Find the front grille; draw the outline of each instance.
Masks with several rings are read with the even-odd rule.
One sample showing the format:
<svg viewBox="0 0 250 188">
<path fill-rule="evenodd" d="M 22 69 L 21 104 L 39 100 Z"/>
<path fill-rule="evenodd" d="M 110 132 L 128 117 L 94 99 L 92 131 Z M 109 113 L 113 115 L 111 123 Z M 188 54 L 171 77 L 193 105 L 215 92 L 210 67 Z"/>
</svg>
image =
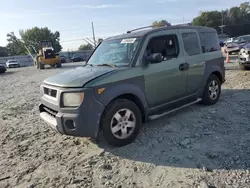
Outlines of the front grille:
<svg viewBox="0 0 250 188">
<path fill-rule="evenodd" d="M 56 98 L 57 94 L 57 90 L 49 88 L 44 87 L 44 94 L 45 94 L 52 97 Z"/>
<path fill-rule="evenodd" d="M 46 112 L 51 115 L 51 116 L 56 117 L 56 115 L 58 112 L 47 107 L 43 105 L 42 105 L 40 109 L 41 112 Z"/>
</svg>

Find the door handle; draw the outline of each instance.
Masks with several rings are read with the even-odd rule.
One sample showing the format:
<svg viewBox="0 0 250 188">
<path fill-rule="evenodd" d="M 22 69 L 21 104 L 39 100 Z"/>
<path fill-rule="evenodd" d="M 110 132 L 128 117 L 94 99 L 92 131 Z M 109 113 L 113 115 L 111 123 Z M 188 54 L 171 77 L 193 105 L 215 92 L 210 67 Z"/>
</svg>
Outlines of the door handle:
<svg viewBox="0 0 250 188">
<path fill-rule="evenodd" d="M 179 65 L 179 69 L 180 71 L 184 71 L 189 69 L 189 64 L 187 63 L 183 63 Z"/>
</svg>

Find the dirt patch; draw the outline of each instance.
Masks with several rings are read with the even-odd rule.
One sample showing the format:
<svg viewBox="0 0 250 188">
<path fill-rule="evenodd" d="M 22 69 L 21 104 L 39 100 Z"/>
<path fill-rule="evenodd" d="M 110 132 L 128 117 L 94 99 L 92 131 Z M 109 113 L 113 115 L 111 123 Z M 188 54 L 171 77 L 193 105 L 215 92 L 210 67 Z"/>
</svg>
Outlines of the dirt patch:
<svg viewBox="0 0 250 188">
<path fill-rule="evenodd" d="M 138 138 L 133 144 L 120 148 L 112 148 L 103 143 L 95 144 L 84 138 L 76 138 L 59 135 L 49 128 L 44 122 L 40 121 L 38 116 L 39 88 L 42 81 L 46 78 L 67 69 L 66 65 L 61 69 L 35 70 L 32 66 L 13 70 L 13 74 L 0 75 L 0 86 L 1 90 L 0 101 L 0 187 L 8 188 L 17 187 L 94 187 L 98 188 L 105 187 L 123 188 L 128 187 L 142 188 L 153 187 L 191 187 L 249 187 L 250 181 L 250 130 L 250 72 L 238 70 L 236 64 L 229 64 L 227 68 L 226 77 L 227 81 L 223 86 L 222 96 L 218 104 L 208 107 L 197 105 L 192 106 L 160 119 L 147 123 L 143 128 Z M 72 68 L 75 64 L 69 64 L 67 68 Z"/>
</svg>

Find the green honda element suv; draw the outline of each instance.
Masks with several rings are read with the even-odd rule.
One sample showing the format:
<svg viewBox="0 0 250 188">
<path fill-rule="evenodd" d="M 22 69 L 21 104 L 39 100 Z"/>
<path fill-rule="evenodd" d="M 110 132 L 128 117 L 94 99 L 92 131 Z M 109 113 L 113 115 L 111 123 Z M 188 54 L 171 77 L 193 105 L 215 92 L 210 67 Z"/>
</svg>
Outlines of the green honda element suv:
<svg viewBox="0 0 250 188">
<path fill-rule="evenodd" d="M 210 28 L 193 26 L 180 25 L 158 28 L 147 28 L 130 31 L 124 34 L 106 39 L 101 42 L 84 65 L 58 74 L 45 80 L 41 86 L 41 102 L 39 105 L 40 117 L 55 130 L 62 134 L 80 137 L 103 138 L 110 144 L 114 146 L 124 146 L 134 141 L 138 134 L 143 123 L 149 120 L 153 120 L 184 107 L 197 103 L 202 103 L 206 105 L 214 105 L 218 100 L 221 93 L 221 86 L 225 81 L 225 74 L 224 59 L 222 55 L 216 30 Z"/>
</svg>

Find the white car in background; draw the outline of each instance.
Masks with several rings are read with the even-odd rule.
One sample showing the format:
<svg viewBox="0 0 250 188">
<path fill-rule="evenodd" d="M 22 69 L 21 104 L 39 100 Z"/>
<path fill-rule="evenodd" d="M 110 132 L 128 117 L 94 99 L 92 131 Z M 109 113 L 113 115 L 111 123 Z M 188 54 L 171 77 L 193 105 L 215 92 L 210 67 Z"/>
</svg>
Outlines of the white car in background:
<svg viewBox="0 0 250 188">
<path fill-rule="evenodd" d="M 21 67 L 20 66 L 20 65 L 18 61 L 16 60 L 8 60 L 6 63 L 6 67 L 9 68 Z"/>
<path fill-rule="evenodd" d="M 229 38 L 224 42 L 228 44 L 229 43 L 233 42 L 233 39 L 235 38 Z"/>
</svg>

